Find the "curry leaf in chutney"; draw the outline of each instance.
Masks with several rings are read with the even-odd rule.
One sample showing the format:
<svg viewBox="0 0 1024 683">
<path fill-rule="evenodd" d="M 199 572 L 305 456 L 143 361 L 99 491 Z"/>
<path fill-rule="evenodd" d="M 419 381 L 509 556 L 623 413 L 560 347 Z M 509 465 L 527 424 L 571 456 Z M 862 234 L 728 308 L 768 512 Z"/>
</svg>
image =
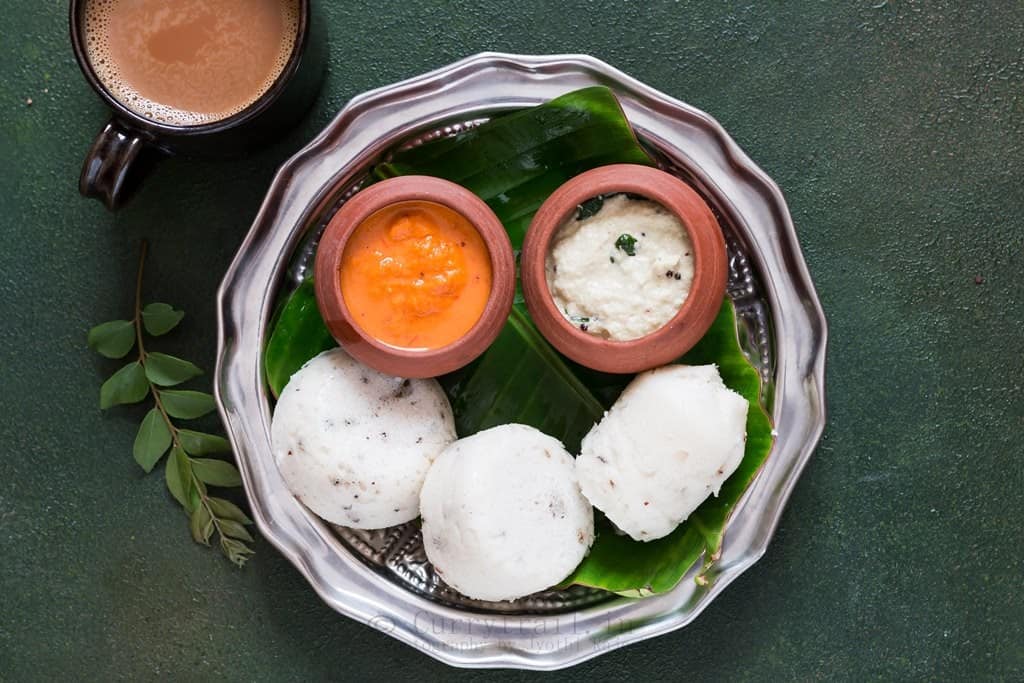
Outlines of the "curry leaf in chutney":
<svg viewBox="0 0 1024 683">
<path fill-rule="evenodd" d="M 629 256 L 635 256 L 636 252 L 635 247 L 637 241 L 635 237 L 627 233 L 623 233 L 617 238 L 614 245 L 617 249 L 624 252 Z"/>
<path fill-rule="evenodd" d="M 577 221 L 582 221 L 598 214 L 603 207 L 604 199 L 604 195 L 598 195 L 583 202 L 578 205 L 575 216 Z"/>
</svg>

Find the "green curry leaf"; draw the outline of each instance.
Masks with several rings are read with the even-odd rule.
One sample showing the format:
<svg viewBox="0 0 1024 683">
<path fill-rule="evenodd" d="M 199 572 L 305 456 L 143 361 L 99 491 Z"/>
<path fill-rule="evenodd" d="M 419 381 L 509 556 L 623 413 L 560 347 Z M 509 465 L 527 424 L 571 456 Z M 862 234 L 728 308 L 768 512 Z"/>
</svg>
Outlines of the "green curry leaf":
<svg viewBox="0 0 1024 683">
<path fill-rule="evenodd" d="M 140 425 L 133 447 L 133 454 L 136 461 L 148 474 L 155 465 L 171 445 L 172 437 L 165 421 L 158 409 L 153 408 L 146 415 Z"/>
<path fill-rule="evenodd" d="M 157 352 L 152 352 L 147 354 L 145 361 L 145 373 L 150 382 L 160 386 L 174 386 L 202 374 L 202 370 L 189 361 L 166 354 Z"/>
<path fill-rule="evenodd" d="M 191 492 L 193 488 L 189 459 L 183 450 L 176 446 L 172 450 L 165 466 L 165 477 L 167 488 L 180 505 L 190 512 L 194 510 L 191 500 Z"/>
<path fill-rule="evenodd" d="M 202 455 L 218 453 L 230 452 L 231 449 L 230 444 L 225 438 L 217 435 L 209 434 L 187 429 L 178 429 L 178 436 L 182 447 L 189 455 Z"/>
<path fill-rule="evenodd" d="M 200 481 L 213 486 L 226 487 L 237 487 L 242 483 L 239 471 L 232 463 L 222 460 L 206 458 L 192 458 L 192 471 Z"/>
<path fill-rule="evenodd" d="M 614 245 L 617 249 L 624 252 L 629 256 L 635 256 L 636 254 L 635 246 L 637 241 L 635 237 L 629 234 L 624 233 L 617 238 Z"/>
<path fill-rule="evenodd" d="M 100 407 L 104 409 L 121 404 L 136 403 L 144 399 L 149 392 L 149 386 L 143 366 L 138 362 L 133 362 L 122 367 L 103 383 L 100 390 Z"/>
<path fill-rule="evenodd" d="M 215 410 L 216 406 L 213 396 L 209 393 L 189 390 L 182 390 L 162 389 L 160 393 L 161 400 L 165 409 L 170 416 L 182 419 L 193 419 L 201 417 Z"/>
<path fill-rule="evenodd" d="M 135 344 L 135 327 L 133 321 L 123 320 L 115 320 L 98 325 L 89 330 L 87 341 L 89 348 L 108 358 L 117 359 L 126 356 Z"/>
<path fill-rule="evenodd" d="M 141 315 L 145 331 L 153 336 L 159 336 L 165 334 L 178 325 L 185 315 L 183 311 L 177 310 L 165 303 L 150 303 L 142 309 Z"/>
<path fill-rule="evenodd" d="M 252 522 L 238 506 L 228 500 L 214 497 L 209 497 L 208 502 L 211 509 L 218 517 L 233 520 L 242 524 L 251 524 Z"/>
</svg>

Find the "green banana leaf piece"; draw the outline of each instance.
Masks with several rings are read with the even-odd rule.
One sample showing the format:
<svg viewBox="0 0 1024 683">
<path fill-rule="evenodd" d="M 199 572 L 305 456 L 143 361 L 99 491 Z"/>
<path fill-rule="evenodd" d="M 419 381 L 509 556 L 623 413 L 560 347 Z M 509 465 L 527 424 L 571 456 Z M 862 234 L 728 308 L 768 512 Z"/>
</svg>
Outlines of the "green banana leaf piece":
<svg viewBox="0 0 1024 683">
<path fill-rule="evenodd" d="M 459 436 L 467 436 L 488 428 L 507 423 L 517 423 L 530 425 L 560 440 L 571 451 L 576 451 L 582 438 L 603 415 L 604 408 L 568 368 L 560 355 L 553 350 L 522 310 L 515 306 L 500 335 L 479 360 L 465 371 L 450 374 L 441 380 L 451 402 Z"/>
<path fill-rule="evenodd" d="M 275 397 L 279 396 L 291 376 L 309 360 L 325 350 L 335 347 L 337 343 L 326 327 L 318 310 L 312 279 L 307 279 L 288 298 L 277 317 L 263 357 L 266 380 Z"/>
<path fill-rule="evenodd" d="M 670 535 L 650 542 L 639 542 L 619 534 L 603 516 L 599 516 L 596 529 L 597 537 L 589 554 L 566 582 L 599 588 L 631 597 L 637 597 L 671 590 L 704 554 L 705 563 L 698 581 L 720 555 L 724 529 L 730 513 L 766 459 L 774 440 L 770 420 L 760 404 L 761 378 L 743 354 L 737 337 L 735 311 L 731 302 L 726 299 L 708 332 L 679 362 L 691 365 L 716 364 L 725 384 L 748 400 L 747 437 L 744 456 L 738 468 L 723 485 L 717 497 L 710 497 Z"/>
<path fill-rule="evenodd" d="M 653 161 L 640 145 L 613 93 L 605 86 L 594 86 L 568 93 L 541 105 L 501 116 L 451 137 L 439 139 L 396 153 L 392 159 L 376 166 L 372 174 L 378 179 L 407 175 L 427 175 L 440 177 L 462 185 L 481 197 L 493 210 L 505 226 L 515 249 L 519 249 L 534 213 L 556 188 L 579 173 L 599 166 L 616 163 L 653 165 Z"/>
</svg>

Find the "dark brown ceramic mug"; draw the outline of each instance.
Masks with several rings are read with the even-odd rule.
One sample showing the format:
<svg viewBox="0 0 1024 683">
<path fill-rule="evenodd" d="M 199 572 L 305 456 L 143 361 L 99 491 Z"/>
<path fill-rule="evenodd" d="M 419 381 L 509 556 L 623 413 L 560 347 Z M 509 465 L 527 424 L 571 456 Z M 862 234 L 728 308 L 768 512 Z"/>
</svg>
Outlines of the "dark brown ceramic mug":
<svg viewBox="0 0 1024 683">
<path fill-rule="evenodd" d="M 153 160 L 164 154 L 210 157 L 230 156 L 267 142 L 296 123 L 312 104 L 322 82 L 326 64 L 326 44 L 324 24 L 316 14 L 313 0 L 299 0 L 298 24 L 294 46 L 287 62 L 272 84 L 262 95 L 241 111 L 221 119 L 193 125 L 174 125 L 147 118 L 127 107 L 102 83 L 88 57 L 84 24 L 85 0 L 70 0 L 70 34 L 75 56 L 89 84 L 114 112 L 97 137 L 86 157 L 80 178 L 79 189 L 81 195 L 100 199 L 111 211 L 121 205 L 138 185 Z"/>
</svg>

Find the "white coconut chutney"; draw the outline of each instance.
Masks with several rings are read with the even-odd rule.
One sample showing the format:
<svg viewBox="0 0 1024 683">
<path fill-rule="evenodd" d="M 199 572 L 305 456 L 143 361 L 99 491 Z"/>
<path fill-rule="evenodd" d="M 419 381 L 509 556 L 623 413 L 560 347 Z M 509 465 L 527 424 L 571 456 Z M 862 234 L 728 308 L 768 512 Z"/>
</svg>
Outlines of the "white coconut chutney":
<svg viewBox="0 0 1024 683">
<path fill-rule="evenodd" d="M 555 304 L 566 318 L 585 332 L 616 341 L 632 340 L 654 332 L 674 317 L 688 296 L 694 275 L 693 247 L 688 233 L 678 218 L 658 203 L 619 194 L 605 198 L 598 212 L 582 219 L 574 217 L 561 226 L 555 234 L 545 265 L 547 281 Z"/>
</svg>

